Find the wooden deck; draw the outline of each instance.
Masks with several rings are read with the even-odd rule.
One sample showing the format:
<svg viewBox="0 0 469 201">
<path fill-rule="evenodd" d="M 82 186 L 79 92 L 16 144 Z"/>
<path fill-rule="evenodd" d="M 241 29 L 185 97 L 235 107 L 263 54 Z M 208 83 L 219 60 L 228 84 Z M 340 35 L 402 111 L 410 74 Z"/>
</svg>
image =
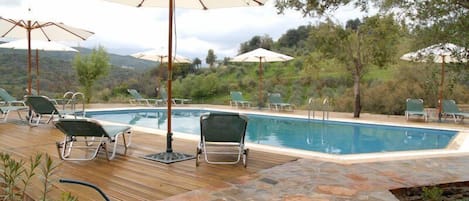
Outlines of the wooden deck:
<svg viewBox="0 0 469 201">
<path fill-rule="evenodd" d="M 158 200 L 197 189 L 207 187 L 215 188 L 226 186 L 228 181 L 233 181 L 237 178 L 290 161 L 297 160 L 293 157 L 273 154 L 250 149 L 248 167 L 244 168 L 242 164 L 236 165 L 210 165 L 203 162 L 199 167 L 195 167 L 195 160 L 191 160 L 169 164 L 165 164 L 148 160 L 141 158 L 147 154 L 156 153 L 164 151 L 166 146 L 166 140 L 164 136 L 139 132 L 134 132 L 131 146 L 126 155 L 117 155 L 115 159 L 108 162 L 102 154 L 92 161 L 60 161 L 56 148 L 55 143 L 63 138 L 63 134 L 50 124 L 32 128 L 25 124 L 20 123 L 14 120 L 9 121 L 14 123 L 0 123 L 0 151 L 12 154 L 16 158 L 21 158 L 25 160 L 36 153 L 47 153 L 51 155 L 55 162 L 61 163 L 58 172 L 54 178 L 67 178 L 85 181 L 97 185 L 113 200 Z M 89 200 L 101 200 L 100 196 L 96 191 L 77 185 L 54 182 L 53 189 L 49 195 L 52 200 L 57 200 L 62 191 L 69 192 L 78 197 L 80 201 Z M 195 154 L 197 142 L 188 140 L 174 139 L 173 144 L 173 149 L 178 152 Z M 36 181 L 33 187 L 27 192 L 36 198 L 40 198 L 40 182 Z"/>
</svg>

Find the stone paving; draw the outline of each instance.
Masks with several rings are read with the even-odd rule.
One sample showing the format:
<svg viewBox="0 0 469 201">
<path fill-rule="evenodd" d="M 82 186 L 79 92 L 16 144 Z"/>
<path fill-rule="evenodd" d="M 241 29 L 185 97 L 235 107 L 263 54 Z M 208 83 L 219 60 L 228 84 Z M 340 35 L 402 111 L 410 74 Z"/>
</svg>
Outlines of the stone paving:
<svg viewBox="0 0 469 201">
<path fill-rule="evenodd" d="M 251 200 L 288 201 L 343 201 L 347 200 L 356 201 L 368 200 L 379 201 L 398 201 L 389 190 L 398 188 L 456 182 L 469 180 L 469 156 L 464 156 L 410 160 L 404 160 L 354 164 L 346 165 L 329 162 L 324 162 L 308 159 L 301 159 L 265 170 L 249 176 L 238 178 L 223 186 L 200 189 L 168 198 L 168 201 L 184 200 L 193 201 L 247 201 Z"/>
<path fill-rule="evenodd" d="M 450 156 L 435 158 L 390 161 L 349 164 L 342 164 L 311 159 L 301 159 L 258 172 L 254 174 L 234 179 L 219 186 L 211 186 L 171 197 L 165 200 L 172 201 L 179 201 L 183 200 L 192 201 L 279 201 L 358 201 L 366 200 L 377 201 L 398 201 L 389 190 L 399 188 L 465 181 L 469 181 L 469 155 L 460 154 L 459 156 Z M 427 122 L 417 121 L 406 121 L 403 116 L 387 115 L 380 115 L 363 113 L 359 120 L 378 122 L 391 122 L 403 125 L 422 125 L 438 127 L 443 125 L 448 128 L 467 130 L 467 123 L 457 124 L 447 121 L 442 123 L 433 121 Z M 347 113 L 331 113 L 331 117 L 352 119 L 351 114 Z M 307 111 L 298 110 L 291 114 L 307 115 Z M 231 107 L 217 106 L 226 109 Z"/>
</svg>

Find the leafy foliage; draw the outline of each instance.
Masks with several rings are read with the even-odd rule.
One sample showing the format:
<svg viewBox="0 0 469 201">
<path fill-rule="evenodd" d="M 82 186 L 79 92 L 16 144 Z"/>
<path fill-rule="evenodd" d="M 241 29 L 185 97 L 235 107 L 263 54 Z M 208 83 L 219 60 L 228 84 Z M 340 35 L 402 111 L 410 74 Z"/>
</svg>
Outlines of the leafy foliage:
<svg viewBox="0 0 469 201">
<path fill-rule="evenodd" d="M 92 96 L 93 87 L 97 79 L 107 75 L 109 71 L 109 59 L 106 52 L 101 45 L 98 49 L 94 49 L 90 57 L 86 56 L 82 58 L 80 54 L 77 54 L 74 60 L 74 67 L 77 73 L 79 83 L 82 85 L 87 104 L 88 102 L 89 104 Z"/>
</svg>

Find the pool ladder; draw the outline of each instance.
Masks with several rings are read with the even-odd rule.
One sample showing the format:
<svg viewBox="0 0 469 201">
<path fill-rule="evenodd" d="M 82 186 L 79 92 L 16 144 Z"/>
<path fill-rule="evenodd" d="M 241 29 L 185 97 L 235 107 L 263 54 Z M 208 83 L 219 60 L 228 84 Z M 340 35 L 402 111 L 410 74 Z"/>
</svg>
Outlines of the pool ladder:
<svg viewBox="0 0 469 201">
<path fill-rule="evenodd" d="M 63 102 L 62 107 L 63 111 L 68 111 L 64 113 L 67 113 L 73 115 L 76 120 L 78 114 L 80 114 L 83 118 L 85 115 L 85 97 L 83 93 L 79 92 L 73 92 L 69 91 L 65 93 L 63 97 Z M 77 104 L 81 104 L 82 105 L 81 110 L 77 111 Z"/>
<path fill-rule="evenodd" d="M 311 117 L 311 112 L 313 120 L 315 117 L 315 111 L 320 110 L 322 111 L 322 120 L 327 120 L 329 119 L 330 103 L 329 98 L 327 97 L 323 99 L 322 103 L 316 103 L 319 101 L 311 97 L 308 100 L 308 118 L 310 121 Z"/>
</svg>

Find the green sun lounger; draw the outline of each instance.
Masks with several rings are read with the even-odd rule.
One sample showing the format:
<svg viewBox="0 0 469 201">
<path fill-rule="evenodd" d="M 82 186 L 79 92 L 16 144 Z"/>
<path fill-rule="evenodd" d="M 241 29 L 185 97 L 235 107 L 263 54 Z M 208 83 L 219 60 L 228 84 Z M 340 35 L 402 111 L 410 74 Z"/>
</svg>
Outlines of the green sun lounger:
<svg viewBox="0 0 469 201">
<path fill-rule="evenodd" d="M 235 91 L 231 91 L 230 94 L 231 98 L 230 103 L 231 106 L 236 106 L 238 108 L 239 104 L 242 107 L 250 107 L 251 104 L 250 101 L 248 101 L 244 100 L 242 93 L 243 92 Z"/>
<path fill-rule="evenodd" d="M 423 117 L 425 121 L 428 121 L 428 115 L 426 111 L 424 109 L 423 100 L 421 99 L 412 99 L 408 98 L 407 100 L 406 98 L 406 107 L 405 114 L 406 120 L 409 120 L 409 118 L 411 115 Z"/>
<path fill-rule="evenodd" d="M 133 98 L 129 100 L 130 104 L 136 105 L 138 104 L 150 106 L 157 106 L 158 104 L 159 103 L 163 101 L 164 100 L 158 99 L 153 99 L 143 98 L 139 92 L 137 90 L 133 89 L 127 89 L 128 92 Z"/>
<path fill-rule="evenodd" d="M 289 103 L 287 103 L 283 101 L 281 96 L 280 93 L 270 93 L 268 94 L 269 100 L 269 109 L 274 109 L 278 111 L 283 109 L 284 111 L 287 107 L 288 108 L 292 111 L 293 111 L 293 106 Z"/>
<path fill-rule="evenodd" d="M 469 117 L 469 112 L 465 112 L 461 111 L 454 100 L 443 100 L 442 105 L 442 114 L 445 118 L 445 120 L 448 116 L 452 117 L 455 123 L 459 121 L 458 120 L 462 123 L 465 117 Z"/>
<path fill-rule="evenodd" d="M 9 114 L 12 112 L 16 111 L 21 121 L 23 119 L 20 112 L 23 111 L 27 111 L 28 109 L 24 101 L 22 101 L 18 100 L 9 94 L 5 89 L 1 88 L 0 89 L 0 96 L 1 100 L 0 107 L 0 119 L 4 120 L 3 121 L 3 122 L 7 122 Z"/>
<path fill-rule="evenodd" d="M 92 160 L 99 154 L 100 149 L 104 149 L 107 159 L 111 160 L 115 157 L 118 145 L 118 139 L 121 135 L 122 137 L 124 152 L 125 155 L 127 150 L 131 143 L 131 126 L 102 125 L 95 120 L 81 119 L 60 119 L 54 122 L 54 124 L 65 136 L 63 141 L 57 143 L 57 149 L 62 160 Z"/>
<path fill-rule="evenodd" d="M 31 111 L 32 111 L 31 116 L 28 117 L 30 126 L 37 126 L 41 123 L 47 124 L 55 117 L 63 118 L 63 116 L 55 106 L 54 104 L 48 97 L 44 96 L 35 96 L 31 95 L 33 96 L 25 96 L 25 103 L 30 107 Z M 46 117 L 48 116 L 47 120 L 41 122 L 42 117 Z"/>
<path fill-rule="evenodd" d="M 205 113 L 200 118 L 200 122 L 201 134 L 199 143 L 196 154 L 196 166 L 199 166 L 199 156 L 203 154 L 206 162 L 213 164 L 237 164 L 241 159 L 245 168 L 247 165 L 247 161 L 248 149 L 245 148 L 245 136 L 248 120 L 246 116 L 235 113 Z M 235 160 L 227 160 L 223 157 L 219 157 L 225 155 L 231 155 Z M 211 160 L 209 155 L 215 157 Z"/>
</svg>

